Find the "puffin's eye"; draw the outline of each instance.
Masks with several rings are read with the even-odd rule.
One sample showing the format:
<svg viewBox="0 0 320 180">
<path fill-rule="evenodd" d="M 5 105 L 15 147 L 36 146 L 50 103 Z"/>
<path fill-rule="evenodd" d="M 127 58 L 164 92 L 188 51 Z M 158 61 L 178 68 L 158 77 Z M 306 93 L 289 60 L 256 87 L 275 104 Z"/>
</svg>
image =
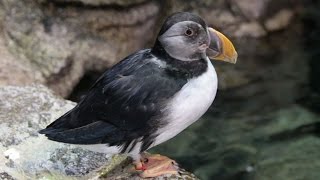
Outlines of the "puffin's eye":
<svg viewBox="0 0 320 180">
<path fill-rule="evenodd" d="M 190 36 L 192 36 L 194 33 L 192 29 L 188 29 L 185 31 L 185 35 Z"/>
</svg>

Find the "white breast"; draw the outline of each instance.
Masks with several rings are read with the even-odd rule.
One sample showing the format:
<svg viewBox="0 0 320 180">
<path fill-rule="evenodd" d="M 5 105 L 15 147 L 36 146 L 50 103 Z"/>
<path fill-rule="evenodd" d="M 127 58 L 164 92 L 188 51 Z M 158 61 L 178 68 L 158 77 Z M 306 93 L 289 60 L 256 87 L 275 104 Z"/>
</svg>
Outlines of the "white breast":
<svg viewBox="0 0 320 180">
<path fill-rule="evenodd" d="M 199 119 L 207 110 L 212 103 L 215 97 L 217 89 L 217 84 L 218 82 L 216 73 L 214 68 L 209 59 L 207 59 L 208 64 L 208 68 L 206 72 L 199 76 L 188 81 L 179 92 L 175 95 L 173 99 L 169 102 L 167 111 L 169 112 L 168 117 L 164 120 L 167 120 L 169 124 L 162 128 L 157 131 L 158 135 L 153 145 L 154 146 L 166 141 L 170 139 L 179 133 L 193 123 Z"/>
<path fill-rule="evenodd" d="M 164 120 L 169 122 L 166 126 L 162 128 L 157 131 L 158 136 L 156 138 L 153 146 L 157 145 L 170 139 L 179 133 L 193 123 L 199 119 L 207 110 L 212 103 L 215 97 L 217 89 L 217 76 L 214 68 L 211 63 L 209 59 L 207 59 L 208 64 L 208 68 L 206 72 L 202 75 L 188 81 L 178 93 L 174 97 L 169 103 L 167 107 L 164 111 L 168 111 L 168 116 Z M 83 148 L 93 151 L 110 154 L 116 154 L 121 151 L 121 147 L 113 146 L 108 146 L 108 144 L 97 144 L 95 145 L 79 145 Z M 141 142 L 138 142 L 137 144 L 129 154 L 135 159 L 139 159 L 139 157 Z"/>
</svg>

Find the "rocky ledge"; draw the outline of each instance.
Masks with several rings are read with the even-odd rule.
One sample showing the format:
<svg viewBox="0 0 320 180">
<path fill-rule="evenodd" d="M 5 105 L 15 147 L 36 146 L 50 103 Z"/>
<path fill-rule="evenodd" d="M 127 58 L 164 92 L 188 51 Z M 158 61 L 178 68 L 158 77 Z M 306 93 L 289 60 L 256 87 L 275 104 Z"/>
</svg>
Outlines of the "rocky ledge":
<svg viewBox="0 0 320 180">
<path fill-rule="evenodd" d="M 49 141 L 43 136 L 38 134 L 37 131 L 44 127 L 70 109 L 75 106 L 74 102 L 64 100 L 52 94 L 53 93 L 44 86 L 40 85 L 33 85 L 24 87 L 12 86 L 0 87 L 0 179 L 97 179 L 141 179 L 135 171 L 132 171 L 132 167 L 129 159 L 124 156 L 119 156 L 109 157 L 104 154 L 96 153 L 79 148 L 75 146 Z M 154 179 L 197 179 L 194 175 L 181 169 L 181 175 L 163 176 Z"/>
</svg>

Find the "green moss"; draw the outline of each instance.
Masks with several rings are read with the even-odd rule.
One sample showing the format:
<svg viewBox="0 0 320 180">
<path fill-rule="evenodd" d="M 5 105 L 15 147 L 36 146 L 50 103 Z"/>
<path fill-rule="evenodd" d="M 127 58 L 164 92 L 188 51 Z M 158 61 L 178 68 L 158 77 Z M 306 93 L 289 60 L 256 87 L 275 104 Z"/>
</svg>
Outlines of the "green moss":
<svg viewBox="0 0 320 180">
<path fill-rule="evenodd" d="M 116 168 L 125 161 L 128 157 L 124 155 L 114 155 L 111 159 L 111 160 L 108 165 L 102 168 L 99 172 L 99 176 L 102 178 L 106 178 L 108 174 Z"/>
</svg>

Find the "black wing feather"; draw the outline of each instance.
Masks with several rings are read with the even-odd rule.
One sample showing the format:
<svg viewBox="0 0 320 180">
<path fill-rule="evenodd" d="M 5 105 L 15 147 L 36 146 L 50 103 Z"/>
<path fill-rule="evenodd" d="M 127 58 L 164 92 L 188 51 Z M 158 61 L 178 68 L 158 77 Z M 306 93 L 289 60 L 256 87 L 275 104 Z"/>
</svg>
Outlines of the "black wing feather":
<svg viewBox="0 0 320 180">
<path fill-rule="evenodd" d="M 103 74 L 89 91 L 85 98 L 73 109 L 52 123 L 46 129 L 39 131 L 50 139 L 56 141 L 75 144 L 88 144 L 107 143 L 115 145 L 122 145 L 138 138 L 142 138 L 146 146 L 150 144 L 154 137 L 152 135 L 163 123 L 157 117 L 161 116 L 163 104 L 177 92 L 188 80 L 181 78 L 176 78 L 172 76 L 163 68 L 151 61 L 151 58 L 155 58 L 150 52 L 150 50 L 143 50 L 128 57 Z"/>
<path fill-rule="evenodd" d="M 77 128 L 60 131 L 59 130 L 55 131 L 51 129 L 50 135 L 48 137 L 49 139 L 57 141 L 61 141 L 66 143 L 81 144 L 96 144 L 101 143 L 104 141 L 106 141 L 110 143 L 114 143 L 118 140 L 122 140 L 121 132 L 119 132 L 119 129 L 112 125 L 102 121 L 98 121 L 93 123 L 83 126 Z M 105 135 L 108 134 L 108 136 Z"/>
</svg>

